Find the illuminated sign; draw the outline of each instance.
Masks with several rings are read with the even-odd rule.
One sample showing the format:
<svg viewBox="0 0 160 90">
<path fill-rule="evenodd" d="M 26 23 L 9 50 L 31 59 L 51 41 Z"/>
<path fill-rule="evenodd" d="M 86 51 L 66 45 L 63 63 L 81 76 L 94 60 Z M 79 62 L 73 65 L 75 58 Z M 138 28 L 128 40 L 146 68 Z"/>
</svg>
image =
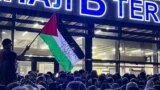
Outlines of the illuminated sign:
<svg viewBox="0 0 160 90">
<path fill-rule="evenodd" d="M 12 6 L 17 7 L 24 8 L 26 7 L 30 9 L 30 8 L 52 11 L 53 13 L 55 9 L 56 10 L 62 11 L 62 10 L 64 11 L 60 13 L 68 13 L 70 14 L 83 16 L 97 18 L 116 20 L 122 20 L 126 21 L 127 20 L 132 22 L 135 21 L 149 23 L 149 22 L 160 23 L 160 13 L 159 9 L 160 7 L 160 3 L 154 1 L 148 0 L 16 0 L 0 0 L 0 5 L 3 5 L 8 3 L 12 4 L 13 3 L 15 4 Z M 40 7 L 36 7 L 37 5 L 41 5 Z M 73 12 L 77 11 L 76 12 L 76 13 Z M 15 3 L 16 1 L 16 5 Z M 76 7 L 75 5 L 76 3 Z"/>
<path fill-rule="evenodd" d="M 159 8 L 158 4 L 152 1 L 138 0 L 113 0 L 117 2 L 118 12 L 118 16 L 119 18 L 123 18 L 125 17 L 124 15 L 125 11 L 124 10 L 124 6 L 129 3 L 129 12 L 128 10 L 129 14 L 129 19 L 133 20 L 142 21 L 146 21 L 148 22 L 152 20 L 150 19 L 153 19 L 155 23 L 160 23 L 160 18 L 159 20 L 160 16 L 159 18 L 160 14 L 158 17 Z"/>
<path fill-rule="evenodd" d="M 107 6 L 104 0 L 80 0 L 80 8 L 79 12 L 80 10 L 80 15 L 85 16 L 97 17 L 101 17 L 105 15 L 103 14 L 106 14 Z M 24 4 L 32 6 L 36 6 L 34 5 L 39 2 L 43 3 L 45 8 L 59 9 L 61 8 L 63 3 L 62 0 L 56 0 L 53 2 L 52 2 L 49 0 L 19 0 L 19 4 Z M 72 11 L 73 7 L 73 3 L 72 0 L 65 0 L 65 10 L 68 11 Z M 98 7 L 90 7 L 90 4 L 95 4 L 93 5 Z"/>
</svg>

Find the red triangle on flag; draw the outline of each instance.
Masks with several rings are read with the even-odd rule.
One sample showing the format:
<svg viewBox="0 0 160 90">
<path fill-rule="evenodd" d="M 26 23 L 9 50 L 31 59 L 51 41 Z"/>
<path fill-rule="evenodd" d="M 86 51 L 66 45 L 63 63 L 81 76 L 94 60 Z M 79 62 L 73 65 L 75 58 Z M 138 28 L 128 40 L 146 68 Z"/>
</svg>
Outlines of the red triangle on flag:
<svg viewBox="0 0 160 90">
<path fill-rule="evenodd" d="M 55 14 L 53 15 L 52 16 L 45 26 L 43 28 L 41 32 L 41 33 L 55 36 L 58 36 L 57 31 L 57 19 Z"/>
</svg>

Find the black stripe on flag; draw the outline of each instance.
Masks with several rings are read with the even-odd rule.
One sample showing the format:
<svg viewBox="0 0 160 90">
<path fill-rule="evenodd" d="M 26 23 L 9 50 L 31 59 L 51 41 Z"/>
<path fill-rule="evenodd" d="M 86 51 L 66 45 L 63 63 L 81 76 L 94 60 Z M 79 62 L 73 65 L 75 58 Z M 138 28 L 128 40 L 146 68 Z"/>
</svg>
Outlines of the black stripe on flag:
<svg viewBox="0 0 160 90">
<path fill-rule="evenodd" d="M 67 42 L 75 53 L 79 59 L 80 59 L 84 58 L 84 54 L 80 47 L 79 46 L 71 36 L 67 30 L 65 26 L 62 21 L 58 18 L 57 19 L 57 27 L 59 31 Z"/>
</svg>

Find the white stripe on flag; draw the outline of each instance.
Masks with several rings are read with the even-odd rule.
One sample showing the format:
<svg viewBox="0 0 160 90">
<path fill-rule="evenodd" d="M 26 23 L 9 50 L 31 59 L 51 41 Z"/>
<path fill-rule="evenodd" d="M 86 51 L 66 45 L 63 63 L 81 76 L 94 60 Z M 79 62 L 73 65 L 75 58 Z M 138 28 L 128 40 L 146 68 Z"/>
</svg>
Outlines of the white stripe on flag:
<svg viewBox="0 0 160 90">
<path fill-rule="evenodd" d="M 57 28 L 58 37 L 54 36 L 53 36 L 59 46 L 66 56 L 70 61 L 72 64 L 72 65 L 76 65 L 78 62 L 80 60 L 71 48 L 67 42 L 63 37 Z"/>
</svg>

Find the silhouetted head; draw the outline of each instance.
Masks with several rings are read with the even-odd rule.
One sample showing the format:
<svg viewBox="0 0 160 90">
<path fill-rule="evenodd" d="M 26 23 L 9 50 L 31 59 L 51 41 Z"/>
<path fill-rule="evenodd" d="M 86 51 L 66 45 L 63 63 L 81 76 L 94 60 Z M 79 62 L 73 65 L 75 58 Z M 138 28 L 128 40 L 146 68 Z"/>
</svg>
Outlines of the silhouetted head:
<svg viewBox="0 0 160 90">
<path fill-rule="evenodd" d="M 8 39 L 4 39 L 2 42 L 3 49 L 7 50 L 11 50 L 12 46 L 12 41 L 11 40 L 7 38 Z"/>
<path fill-rule="evenodd" d="M 72 82 L 68 83 L 66 90 L 87 90 L 85 86 L 82 82 L 78 81 L 70 81 Z"/>
<path fill-rule="evenodd" d="M 129 82 L 126 87 L 126 90 L 139 90 L 138 85 L 134 82 Z"/>
</svg>

